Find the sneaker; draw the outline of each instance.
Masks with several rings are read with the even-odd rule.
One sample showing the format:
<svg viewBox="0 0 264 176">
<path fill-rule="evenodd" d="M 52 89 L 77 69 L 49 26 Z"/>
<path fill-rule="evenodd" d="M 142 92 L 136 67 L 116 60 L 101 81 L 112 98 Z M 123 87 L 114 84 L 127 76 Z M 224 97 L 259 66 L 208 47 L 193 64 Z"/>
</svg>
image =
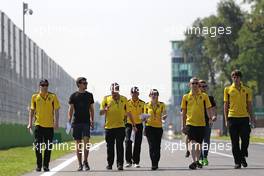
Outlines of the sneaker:
<svg viewBox="0 0 264 176">
<path fill-rule="evenodd" d="M 78 171 L 82 171 L 83 170 L 83 166 L 84 165 L 80 164 L 77 170 Z"/>
<path fill-rule="evenodd" d="M 198 163 L 194 162 L 189 165 L 189 169 L 195 170 L 197 168 L 197 164 Z"/>
<path fill-rule="evenodd" d="M 190 151 L 187 150 L 185 156 L 187 159 L 190 155 Z"/>
<path fill-rule="evenodd" d="M 123 166 L 119 165 L 121 166 L 118 166 L 117 168 L 119 171 L 123 170 Z"/>
<path fill-rule="evenodd" d="M 158 168 L 158 166 L 153 166 L 152 165 L 151 170 L 157 170 Z"/>
<path fill-rule="evenodd" d="M 241 164 L 235 164 L 234 169 L 240 169 L 241 168 Z"/>
<path fill-rule="evenodd" d="M 111 165 L 107 165 L 106 168 L 108 170 L 112 170 L 112 166 Z"/>
<path fill-rule="evenodd" d="M 209 159 L 205 158 L 203 160 L 203 166 L 208 166 L 209 164 L 208 160 Z"/>
<path fill-rule="evenodd" d="M 203 164 L 202 164 L 198 161 L 197 160 L 196 165 L 197 167 L 201 169 L 202 167 L 203 169 Z"/>
<path fill-rule="evenodd" d="M 44 166 L 43 168 L 44 172 L 49 172 L 50 171 L 49 168 Z"/>
<path fill-rule="evenodd" d="M 126 163 L 125 167 L 128 168 L 132 166 L 132 163 Z"/>
<path fill-rule="evenodd" d="M 134 164 L 135 169 L 136 168 L 140 168 L 140 165 L 138 164 Z"/>
<path fill-rule="evenodd" d="M 36 170 L 36 172 L 41 172 L 41 167 L 37 167 Z"/>
<path fill-rule="evenodd" d="M 199 162 L 202 166 L 204 164 L 202 159 L 200 159 Z"/>
<path fill-rule="evenodd" d="M 243 167 L 247 167 L 248 165 L 245 158 L 243 157 L 241 160 L 241 164 Z"/>
<path fill-rule="evenodd" d="M 84 165 L 84 169 L 85 171 L 89 171 L 90 169 L 88 162 L 84 162 L 83 165 Z"/>
</svg>

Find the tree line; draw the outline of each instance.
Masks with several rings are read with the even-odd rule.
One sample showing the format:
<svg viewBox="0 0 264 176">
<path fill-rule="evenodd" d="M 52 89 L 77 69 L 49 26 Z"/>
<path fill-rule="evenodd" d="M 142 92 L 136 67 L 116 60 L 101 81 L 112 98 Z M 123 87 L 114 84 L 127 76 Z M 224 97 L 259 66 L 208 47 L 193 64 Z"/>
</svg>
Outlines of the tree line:
<svg viewBox="0 0 264 176">
<path fill-rule="evenodd" d="M 197 76 L 202 79 L 207 80 L 210 86 L 210 91 L 215 97 L 221 110 L 223 99 L 223 93 L 224 87 L 232 82 L 230 74 L 232 70 L 237 69 L 241 70 L 243 74 L 243 83 L 252 89 L 254 95 L 260 95 L 264 98 L 264 83 L 263 79 L 264 75 L 264 0 L 244 0 L 243 3 L 250 6 L 250 10 L 243 10 L 242 7 L 233 0 L 221 0 L 217 6 L 217 14 L 203 18 L 199 18 L 194 21 L 191 28 L 195 31 L 190 33 L 190 29 L 186 30 L 185 35 L 186 37 L 182 44 L 183 51 L 187 58 L 192 58 L 194 64 L 197 69 Z M 198 28 L 203 29 L 202 32 L 195 32 Z M 213 30 L 214 35 L 210 34 Z"/>
</svg>

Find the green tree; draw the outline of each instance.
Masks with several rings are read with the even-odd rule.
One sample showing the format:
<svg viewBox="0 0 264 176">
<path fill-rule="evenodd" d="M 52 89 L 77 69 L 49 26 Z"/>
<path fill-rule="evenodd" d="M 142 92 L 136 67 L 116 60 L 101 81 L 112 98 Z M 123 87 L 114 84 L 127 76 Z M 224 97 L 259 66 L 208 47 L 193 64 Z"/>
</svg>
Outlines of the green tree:
<svg viewBox="0 0 264 176">
<path fill-rule="evenodd" d="M 218 29 L 221 27 L 225 28 L 231 27 L 232 34 L 218 35 L 215 37 L 207 36 L 205 40 L 205 44 L 206 52 L 207 56 L 213 59 L 216 63 L 215 68 L 218 74 L 222 75 L 225 79 L 231 82 L 230 73 L 234 68 L 233 62 L 238 58 L 239 52 L 239 47 L 236 42 L 240 30 L 243 25 L 244 21 L 244 14 L 241 10 L 239 6 L 232 0 L 227 0 L 225 1 L 221 1 L 218 5 L 217 12 L 217 16 L 211 16 L 204 19 L 204 25 L 210 27 L 217 27 Z"/>
<path fill-rule="evenodd" d="M 205 79 L 210 85 L 211 89 L 211 93 L 216 96 L 216 100 L 218 103 L 220 111 L 221 110 L 223 98 L 223 88 L 227 82 L 231 83 L 230 73 L 237 65 L 234 61 L 238 59 L 239 53 L 239 47 L 236 41 L 238 39 L 240 30 L 243 25 L 245 18 L 244 19 L 245 14 L 241 10 L 239 6 L 232 0 L 224 0 L 219 3 L 217 9 L 217 14 L 201 19 L 198 18 L 193 24 L 192 27 L 197 28 L 197 27 L 201 28 L 216 29 L 222 28 L 227 29 L 229 26 L 231 29 L 231 34 L 224 34 L 217 33 L 213 36 L 209 33 L 202 33 L 195 34 L 186 32 L 185 34 L 186 38 L 183 45 L 183 50 L 187 57 L 193 58 L 196 69 L 197 68 L 199 78 Z"/>
<path fill-rule="evenodd" d="M 204 53 L 204 36 L 199 33 L 190 33 L 186 31 L 185 36 L 187 37 L 186 38 L 183 44 L 183 51 L 186 57 L 191 59 L 192 60 L 193 60 L 196 69 L 197 75 L 195 75 L 202 79 L 207 80 L 209 79 L 209 75 L 213 75 L 212 76 L 214 79 L 213 64 L 211 64 L 211 59 L 207 57 Z M 201 19 L 198 18 L 193 24 L 192 27 L 202 29 L 203 27 Z M 215 83 L 215 81 L 212 82 Z"/>
<path fill-rule="evenodd" d="M 255 93 L 263 97 L 264 93 L 264 83 L 263 81 L 264 71 L 263 67 L 264 63 L 264 0 L 260 1 L 257 1 L 255 5 L 252 8 L 252 13 L 247 16 L 247 19 L 239 33 L 239 37 L 237 41 L 239 48 L 240 52 L 238 60 L 234 63 L 239 67 L 244 74 L 244 81 L 245 79 L 254 90 L 255 88 Z"/>
</svg>

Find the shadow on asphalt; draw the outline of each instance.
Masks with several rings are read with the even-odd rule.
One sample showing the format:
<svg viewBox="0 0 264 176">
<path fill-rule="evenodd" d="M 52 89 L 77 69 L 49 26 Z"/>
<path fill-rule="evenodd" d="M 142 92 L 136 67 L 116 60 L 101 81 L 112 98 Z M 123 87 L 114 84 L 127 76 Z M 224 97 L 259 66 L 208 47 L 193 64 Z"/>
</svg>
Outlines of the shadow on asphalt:
<svg viewBox="0 0 264 176">
<path fill-rule="evenodd" d="M 157 170 L 156 171 L 152 171 L 150 167 L 142 167 L 138 169 L 125 169 L 122 171 L 114 170 L 116 169 L 110 170 L 99 170 L 81 171 L 80 173 L 84 172 L 93 173 L 104 173 L 127 172 L 138 172 L 147 171 L 151 172 L 168 171 L 192 171 L 187 167 L 161 167 Z M 214 170 L 212 171 L 232 170 L 234 171 L 235 169 L 229 165 L 213 165 L 217 167 L 215 168 L 209 168 L 205 167 L 202 169 L 196 169 L 201 171 L 204 170 Z M 262 165 L 255 165 L 252 167 L 237 169 L 240 170 L 264 170 L 264 166 Z M 71 172 L 76 173 L 79 171 L 69 171 L 65 170 L 67 171 L 58 171 L 58 173 L 69 173 Z"/>
</svg>

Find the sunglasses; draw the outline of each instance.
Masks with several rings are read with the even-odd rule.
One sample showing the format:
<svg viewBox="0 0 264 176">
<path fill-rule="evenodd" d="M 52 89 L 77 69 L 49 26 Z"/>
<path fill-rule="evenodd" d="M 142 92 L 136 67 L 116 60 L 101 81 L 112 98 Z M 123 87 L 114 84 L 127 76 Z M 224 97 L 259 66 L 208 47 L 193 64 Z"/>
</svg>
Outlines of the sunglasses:
<svg viewBox="0 0 264 176">
<path fill-rule="evenodd" d="M 85 82 L 80 82 L 80 84 L 87 85 L 89 83 Z"/>
<path fill-rule="evenodd" d="M 233 79 L 241 78 L 239 76 L 232 76 Z"/>
<path fill-rule="evenodd" d="M 194 85 L 198 85 L 200 83 L 196 82 L 193 82 L 190 84 Z"/>
<path fill-rule="evenodd" d="M 41 87 L 48 87 L 48 84 L 40 84 Z"/>
<path fill-rule="evenodd" d="M 206 88 L 209 86 L 205 85 L 203 86 L 201 86 L 199 87 Z"/>
</svg>

